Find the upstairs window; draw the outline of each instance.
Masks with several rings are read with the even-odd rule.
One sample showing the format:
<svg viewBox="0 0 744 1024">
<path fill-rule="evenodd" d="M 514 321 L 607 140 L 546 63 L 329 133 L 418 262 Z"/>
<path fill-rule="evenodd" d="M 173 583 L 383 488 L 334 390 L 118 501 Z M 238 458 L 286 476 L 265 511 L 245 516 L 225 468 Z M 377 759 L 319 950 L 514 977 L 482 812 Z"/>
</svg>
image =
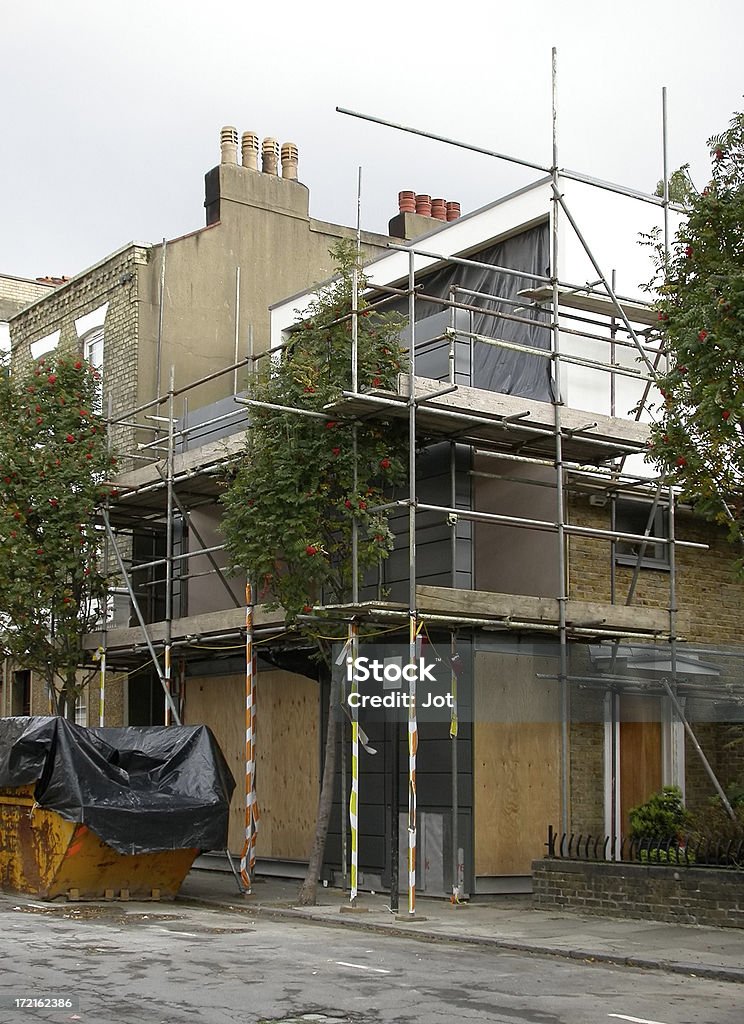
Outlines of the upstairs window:
<svg viewBox="0 0 744 1024">
<path fill-rule="evenodd" d="M 638 560 L 639 552 L 643 551 L 640 564 L 645 568 L 669 569 L 669 545 L 658 542 L 668 538 L 668 516 L 665 509 L 657 507 L 654 513 L 648 540 L 644 546 L 642 541 L 620 540 L 616 542 L 615 553 L 615 560 L 618 565 L 635 566 Z M 619 498 L 616 504 L 615 527 L 619 532 L 635 534 L 640 536 L 645 535 L 652 509 L 650 503 Z"/>
<path fill-rule="evenodd" d="M 84 334 L 82 338 L 84 359 L 96 370 L 101 374 L 103 369 L 104 341 L 104 330 L 102 326 L 93 328 Z M 100 391 L 95 408 L 95 412 L 102 413 L 102 394 Z"/>
</svg>

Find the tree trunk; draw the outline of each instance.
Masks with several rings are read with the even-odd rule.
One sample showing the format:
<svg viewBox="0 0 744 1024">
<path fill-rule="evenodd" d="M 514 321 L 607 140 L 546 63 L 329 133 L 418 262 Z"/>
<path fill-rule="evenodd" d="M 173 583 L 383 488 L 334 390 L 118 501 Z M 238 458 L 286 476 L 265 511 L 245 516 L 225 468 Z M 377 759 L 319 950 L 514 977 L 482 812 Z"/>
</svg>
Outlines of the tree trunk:
<svg viewBox="0 0 744 1024">
<path fill-rule="evenodd" d="M 317 815 L 315 834 L 307 872 L 299 894 L 299 905 L 315 905 L 317 901 L 317 885 L 322 866 L 329 822 L 332 809 L 336 759 L 336 741 L 338 730 L 340 683 L 340 674 L 332 669 L 329 702 L 329 710 L 322 782 Z"/>
</svg>

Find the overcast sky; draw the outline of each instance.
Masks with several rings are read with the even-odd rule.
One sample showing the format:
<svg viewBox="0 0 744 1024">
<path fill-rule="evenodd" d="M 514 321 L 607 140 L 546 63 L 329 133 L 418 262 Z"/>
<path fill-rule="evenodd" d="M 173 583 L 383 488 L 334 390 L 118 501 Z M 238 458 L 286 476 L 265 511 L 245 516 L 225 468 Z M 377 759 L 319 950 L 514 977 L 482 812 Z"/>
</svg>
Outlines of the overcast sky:
<svg viewBox="0 0 744 1024">
<path fill-rule="evenodd" d="M 707 180 L 707 136 L 725 128 L 733 112 L 742 108 L 744 4 L 735 0 L 625 2 L 620 4 L 531 0 L 527 3 L 477 2 L 411 4 L 381 0 L 368 4 L 298 0 L 132 0 L 117 4 L 95 0 L 1 0 L 0 91 L 2 98 L 2 159 L 0 163 L 0 273 L 28 276 L 75 274 L 130 240 L 157 241 L 203 225 L 203 174 L 219 160 L 219 129 L 225 123 L 299 145 L 301 179 L 311 189 L 311 215 L 343 223 L 355 222 L 357 166 L 363 166 L 363 227 L 382 232 L 397 209 L 397 191 L 409 189 L 459 201 L 465 213 L 537 177 L 533 172 L 336 114 L 337 104 L 549 165 L 551 46 L 558 47 L 559 164 L 652 192 L 662 170 L 661 88 L 668 87 L 670 167 L 689 160 L 696 183 Z"/>
</svg>

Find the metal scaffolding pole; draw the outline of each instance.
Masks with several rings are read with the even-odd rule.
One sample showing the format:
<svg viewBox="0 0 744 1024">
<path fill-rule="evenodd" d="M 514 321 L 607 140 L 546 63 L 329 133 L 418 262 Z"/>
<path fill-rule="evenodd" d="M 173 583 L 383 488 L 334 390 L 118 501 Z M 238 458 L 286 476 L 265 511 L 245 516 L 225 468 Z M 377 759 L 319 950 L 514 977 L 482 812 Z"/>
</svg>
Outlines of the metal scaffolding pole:
<svg viewBox="0 0 744 1024">
<path fill-rule="evenodd" d="M 410 331 L 408 412 L 409 420 L 409 512 L 408 520 L 409 536 L 409 664 L 413 669 L 409 684 L 408 749 L 409 758 L 408 771 L 408 917 L 415 917 L 416 883 L 417 826 L 416 772 L 417 760 L 418 734 L 416 700 L 417 695 L 416 678 L 416 650 L 418 631 L 416 601 L 416 517 L 417 506 L 416 489 L 416 424 L 415 367 L 415 258 L 413 252 L 409 256 L 409 319 Z"/>
<path fill-rule="evenodd" d="M 552 50 L 552 169 L 553 195 L 551 281 L 553 293 L 553 315 L 554 378 L 556 504 L 557 534 L 557 558 L 559 593 L 558 599 L 559 619 L 559 669 L 561 700 L 561 819 L 563 832 L 568 833 L 569 825 L 569 698 L 567 676 L 567 631 L 566 610 L 568 598 L 568 582 L 566 576 L 566 543 L 564 491 L 563 444 L 561 421 L 561 409 L 563 401 L 561 374 L 561 346 L 558 316 L 559 292 L 559 212 L 557 110 L 557 52 L 555 46 Z"/>
<path fill-rule="evenodd" d="M 132 606 L 143 634 L 144 641 L 164 692 L 166 704 L 168 705 L 173 722 L 178 725 L 182 724 L 177 710 L 165 681 L 165 677 L 151 639 L 127 570 L 117 544 L 109 519 L 107 509 L 102 510 L 104 526 L 132 604 Z"/>
<path fill-rule="evenodd" d="M 172 675 L 171 652 L 172 640 L 174 555 L 173 488 L 175 449 L 174 418 L 175 368 L 171 365 L 169 381 L 168 416 L 167 488 L 166 519 L 166 552 L 165 617 L 164 674 L 166 692 L 170 695 L 172 691 Z M 164 717 L 164 725 L 170 725 L 170 707 L 173 701 L 166 701 Z"/>
</svg>

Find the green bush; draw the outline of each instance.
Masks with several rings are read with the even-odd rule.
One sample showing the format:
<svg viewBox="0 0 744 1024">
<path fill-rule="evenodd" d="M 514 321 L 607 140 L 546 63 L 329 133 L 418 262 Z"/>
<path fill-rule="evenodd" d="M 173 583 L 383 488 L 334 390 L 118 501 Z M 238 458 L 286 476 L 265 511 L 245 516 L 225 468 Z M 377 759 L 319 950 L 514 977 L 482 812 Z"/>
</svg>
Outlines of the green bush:
<svg viewBox="0 0 744 1024">
<path fill-rule="evenodd" d="M 674 843 L 689 828 L 691 817 L 684 807 L 681 790 L 674 786 L 666 786 L 659 792 L 654 794 L 643 804 L 631 809 L 629 815 L 631 839 L 638 841 L 651 840 L 657 843 Z"/>
</svg>

